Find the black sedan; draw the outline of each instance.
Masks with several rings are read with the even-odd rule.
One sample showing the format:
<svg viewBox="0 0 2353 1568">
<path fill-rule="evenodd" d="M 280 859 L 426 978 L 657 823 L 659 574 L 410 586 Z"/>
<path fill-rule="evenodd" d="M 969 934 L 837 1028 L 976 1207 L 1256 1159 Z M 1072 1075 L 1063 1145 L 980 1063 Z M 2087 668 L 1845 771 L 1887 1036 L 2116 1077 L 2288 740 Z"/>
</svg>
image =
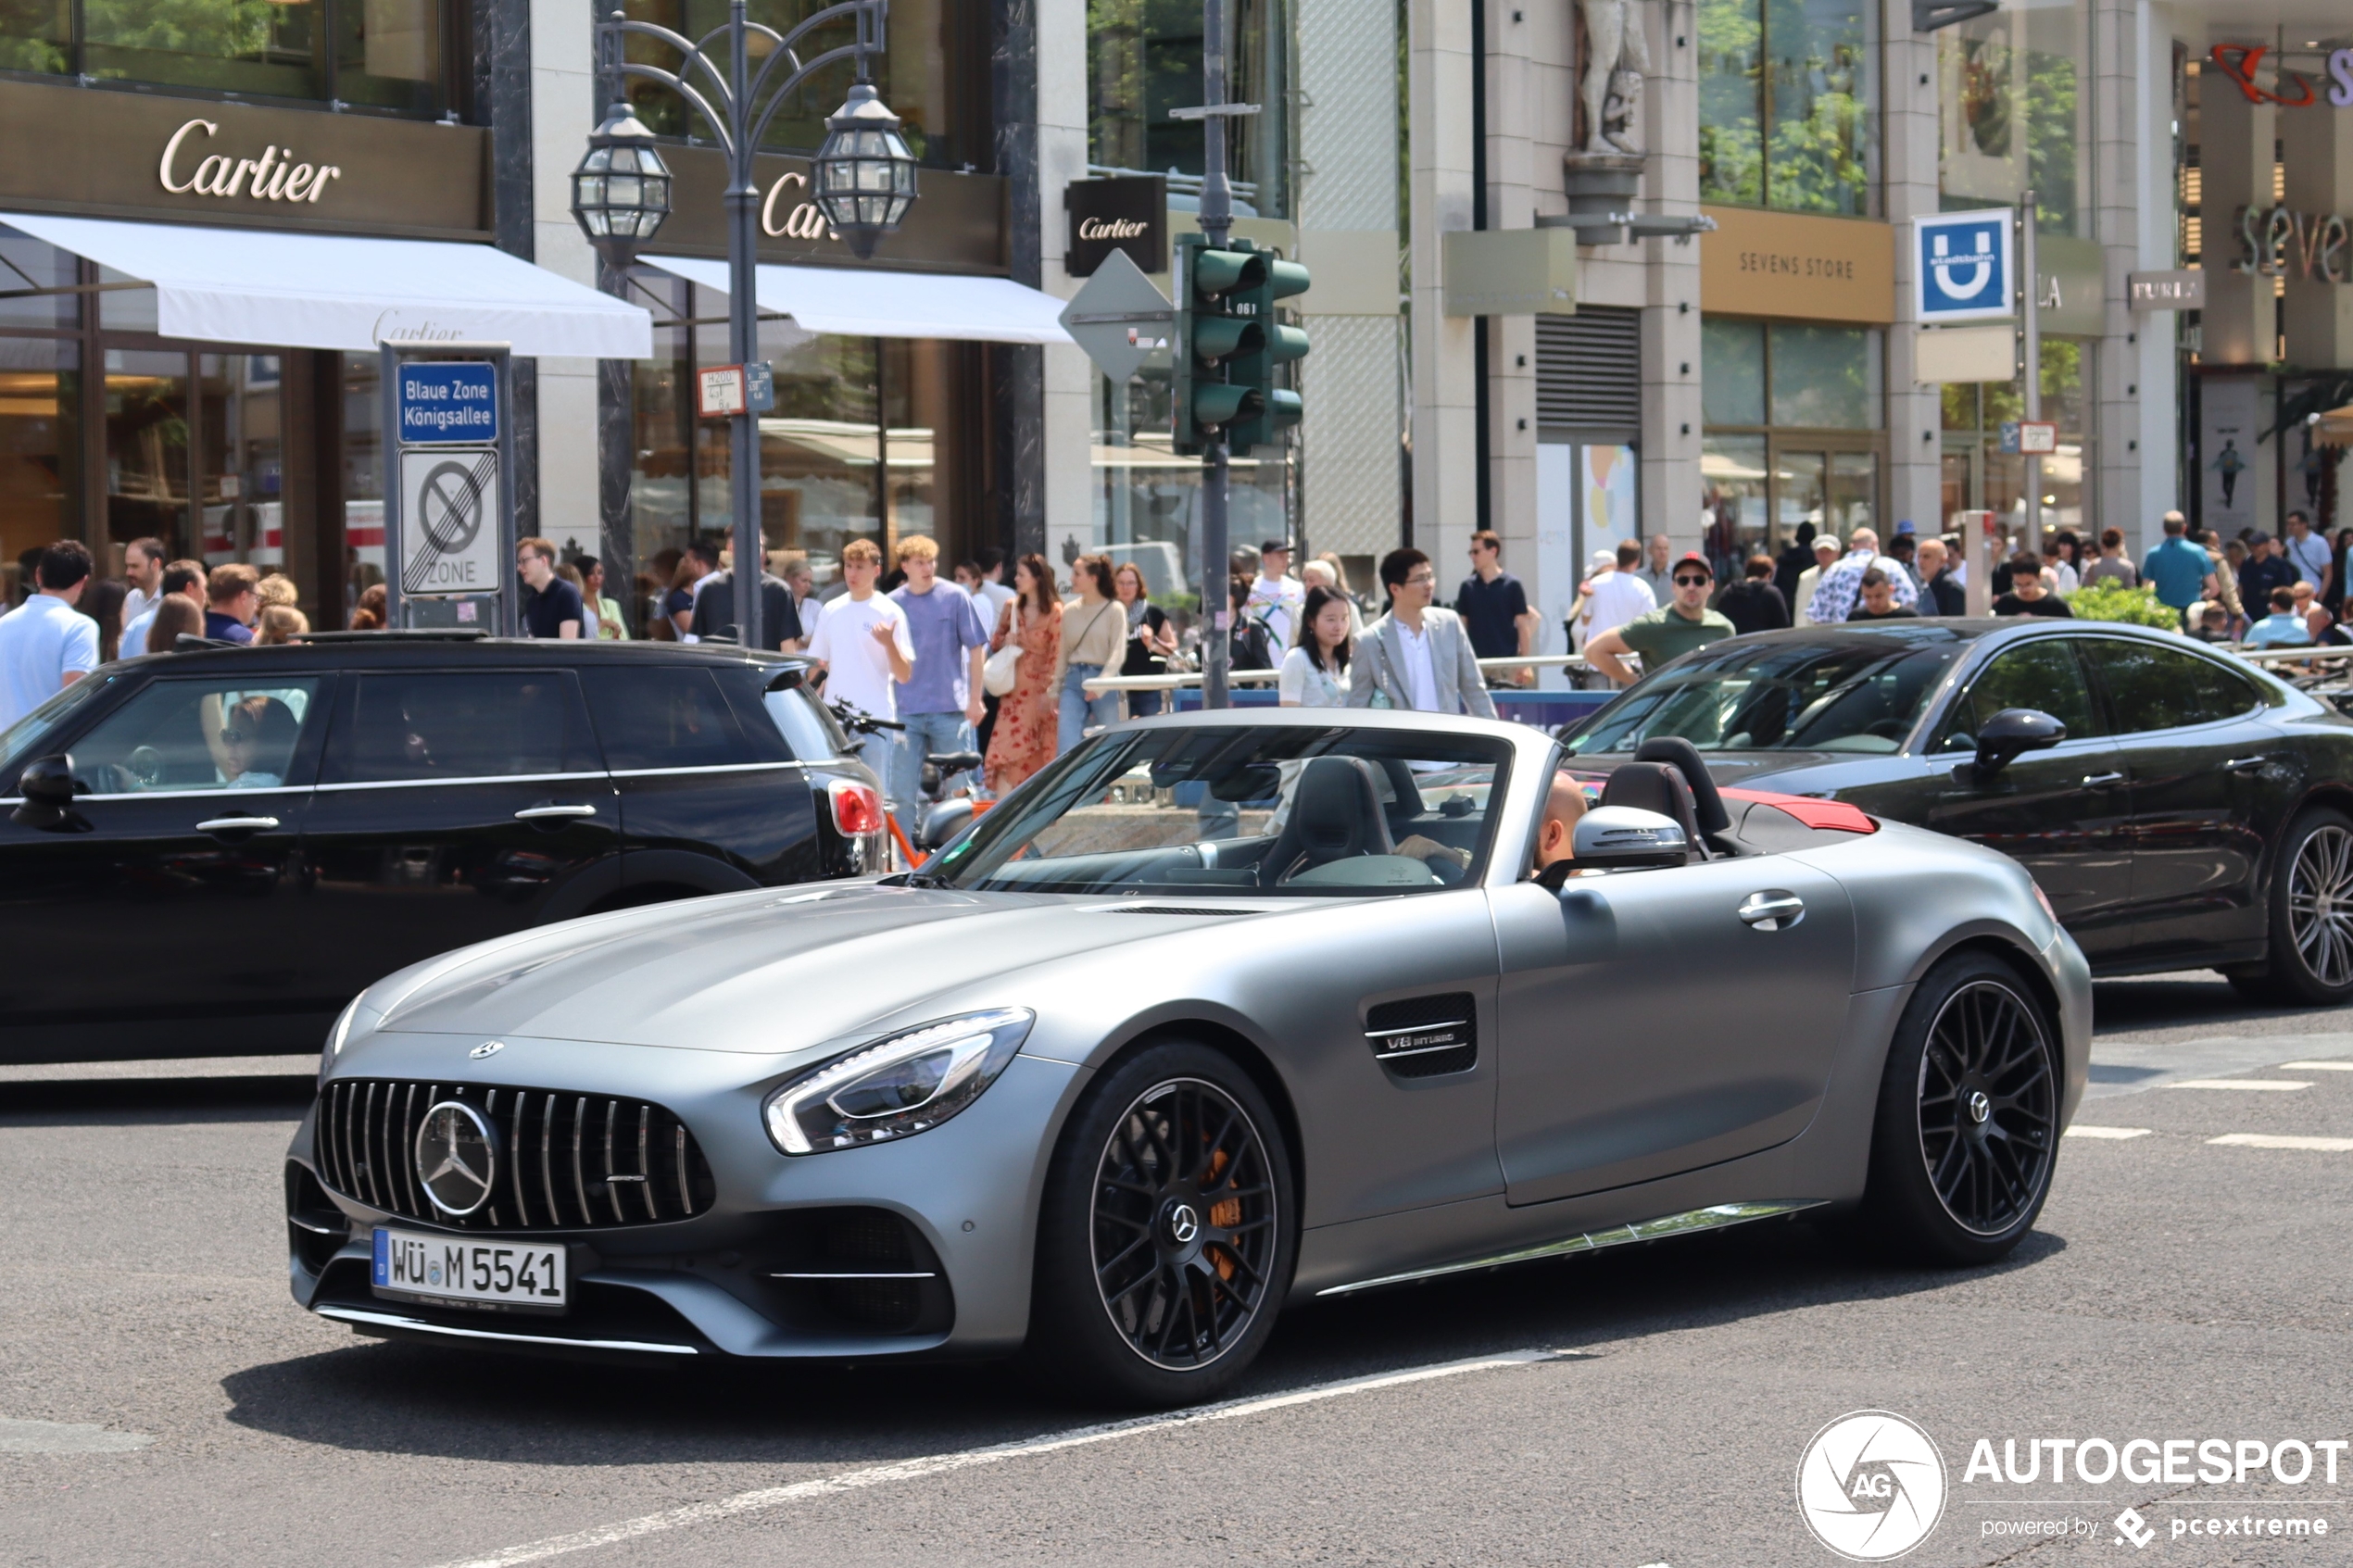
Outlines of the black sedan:
<svg viewBox="0 0 2353 1568">
<path fill-rule="evenodd" d="M 1575 756 L 1599 771 L 1673 736 L 1695 746 L 1716 784 L 1846 801 L 1872 814 L 1962 836 L 2007 853 L 2028 867 L 2099 975 L 2216 968 L 2251 997 L 2316 1005 L 2353 999 L 2353 721 L 2257 669 L 2171 633 L 2110 623 L 1927 619 L 1761 633 L 1716 642 L 1651 673 L 1562 736 Z"/>
<path fill-rule="evenodd" d="M 10 937 L 0 978 L 0 1063 L 315 1051 L 344 1004 L 378 977 L 443 951 L 584 914 L 705 894 L 842 876 L 882 867 L 879 790 L 835 720 L 803 685 L 804 662 L 726 646 L 515 641 L 379 633 L 327 636 L 301 645 L 153 655 L 100 668 L 0 735 L 0 909 Z"/>
</svg>

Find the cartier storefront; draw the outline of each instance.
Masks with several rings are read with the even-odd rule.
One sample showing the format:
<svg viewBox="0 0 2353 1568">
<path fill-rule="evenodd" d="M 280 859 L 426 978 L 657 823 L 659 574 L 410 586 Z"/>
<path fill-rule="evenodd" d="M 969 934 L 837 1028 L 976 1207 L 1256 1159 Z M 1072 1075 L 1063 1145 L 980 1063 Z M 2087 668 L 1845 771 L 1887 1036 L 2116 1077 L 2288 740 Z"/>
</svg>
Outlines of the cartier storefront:
<svg viewBox="0 0 2353 1568">
<path fill-rule="evenodd" d="M 375 346 L 384 340 L 502 341 L 519 355 L 642 356 L 648 341 L 647 314 L 492 247 L 485 131 L 445 119 L 444 52 L 393 36 L 353 45 L 316 107 L 258 104 L 180 82 L 184 58 L 141 66 L 170 82 L 157 93 L 80 78 L 0 81 L 0 561 L 13 602 L 26 553 L 60 535 L 87 539 L 106 571 L 119 574 L 125 543 L 153 535 L 174 556 L 251 562 L 292 576 L 314 623 L 337 625 L 384 565 Z M 402 91 L 374 107 L 349 100 L 371 71 Z M 269 89 L 295 97 L 293 77 Z"/>
</svg>

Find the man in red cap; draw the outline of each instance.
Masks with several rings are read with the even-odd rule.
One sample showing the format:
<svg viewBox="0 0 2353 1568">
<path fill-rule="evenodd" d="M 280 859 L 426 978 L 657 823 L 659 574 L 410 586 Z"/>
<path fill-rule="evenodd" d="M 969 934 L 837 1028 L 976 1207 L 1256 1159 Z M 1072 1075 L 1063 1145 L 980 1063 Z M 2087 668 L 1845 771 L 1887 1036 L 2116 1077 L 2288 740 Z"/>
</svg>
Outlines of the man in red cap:
<svg viewBox="0 0 2353 1568">
<path fill-rule="evenodd" d="M 1713 570 L 1704 556 L 1688 552 L 1674 563 L 1670 576 L 1671 596 L 1667 604 L 1590 640 L 1583 651 L 1591 666 L 1619 685 L 1629 684 L 1637 677 L 1620 659 L 1628 652 L 1641 655 L 1645 671 L 1655 671 L 1670 660 L 1711 642 L 1738 634 L 1732 621 L 1707 605 L 1714 585 Z"/>
</svg>

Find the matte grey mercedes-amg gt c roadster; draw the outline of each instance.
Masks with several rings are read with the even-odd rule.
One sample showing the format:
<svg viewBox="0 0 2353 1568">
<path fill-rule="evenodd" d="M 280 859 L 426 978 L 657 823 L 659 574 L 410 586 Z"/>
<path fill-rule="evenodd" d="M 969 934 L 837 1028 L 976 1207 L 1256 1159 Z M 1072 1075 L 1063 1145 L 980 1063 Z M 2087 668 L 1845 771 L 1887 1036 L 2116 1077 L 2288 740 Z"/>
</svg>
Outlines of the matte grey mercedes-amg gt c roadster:
<svg viewBox="0 0 2353 1568">
<path fill-rule="evenodd" d="M 1169 1404 L 1214 1395 L 1253 1360 L 1283 1304 L 1819 1209 L 1913 1256 L 1962 1264 L 2002 1257 L 2033 1223 L 2087 1073 L 2090 997 L 2085 960 L 2014 859 L 1832 802 L 1717 789 L 1684 742 L 1658 741 L 1612 773 L 1589 810 L 1552 737 L 1524 726 L 1408 713 L 1285 709 L 1149 719 L 1097 734 L 961 831 L 915 872 L 614 911 L 459 949 L 372 985 L 337 1022 L 285 1171 L 294 1296 L 363 1333 L 578 1356 L 648 1359 L 1033 1355 L 1107 1400 Z"/>
</svg>

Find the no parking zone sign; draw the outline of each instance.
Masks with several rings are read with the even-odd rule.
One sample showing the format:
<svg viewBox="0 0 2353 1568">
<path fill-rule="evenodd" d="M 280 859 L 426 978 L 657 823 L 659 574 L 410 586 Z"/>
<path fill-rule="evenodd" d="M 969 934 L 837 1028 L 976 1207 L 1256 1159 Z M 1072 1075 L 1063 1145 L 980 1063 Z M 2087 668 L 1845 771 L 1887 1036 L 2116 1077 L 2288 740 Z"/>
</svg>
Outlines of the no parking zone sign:
<svg viewBox="0 0 2353 1568">
<path fill-rule="evenodd" d="M 1924 325 L 2008 318 L 2015 314 L 2016 273 L 2014 264 L 2013 215 L 2007 207 L 1925 216 L 1915 220 L 1915 290 L 1918 319 Z"/>
<path fill-rule="evenodd" d="M 383 345 L 381 350 L 384 439 L 390 470 L 386 489 L 387 591 L 393 626 L 474 625 L 512 635 L 518 631 L 517 596 L 510 580 L 515 539 L 508 347 L 503 345 Z"/>
</svg>

